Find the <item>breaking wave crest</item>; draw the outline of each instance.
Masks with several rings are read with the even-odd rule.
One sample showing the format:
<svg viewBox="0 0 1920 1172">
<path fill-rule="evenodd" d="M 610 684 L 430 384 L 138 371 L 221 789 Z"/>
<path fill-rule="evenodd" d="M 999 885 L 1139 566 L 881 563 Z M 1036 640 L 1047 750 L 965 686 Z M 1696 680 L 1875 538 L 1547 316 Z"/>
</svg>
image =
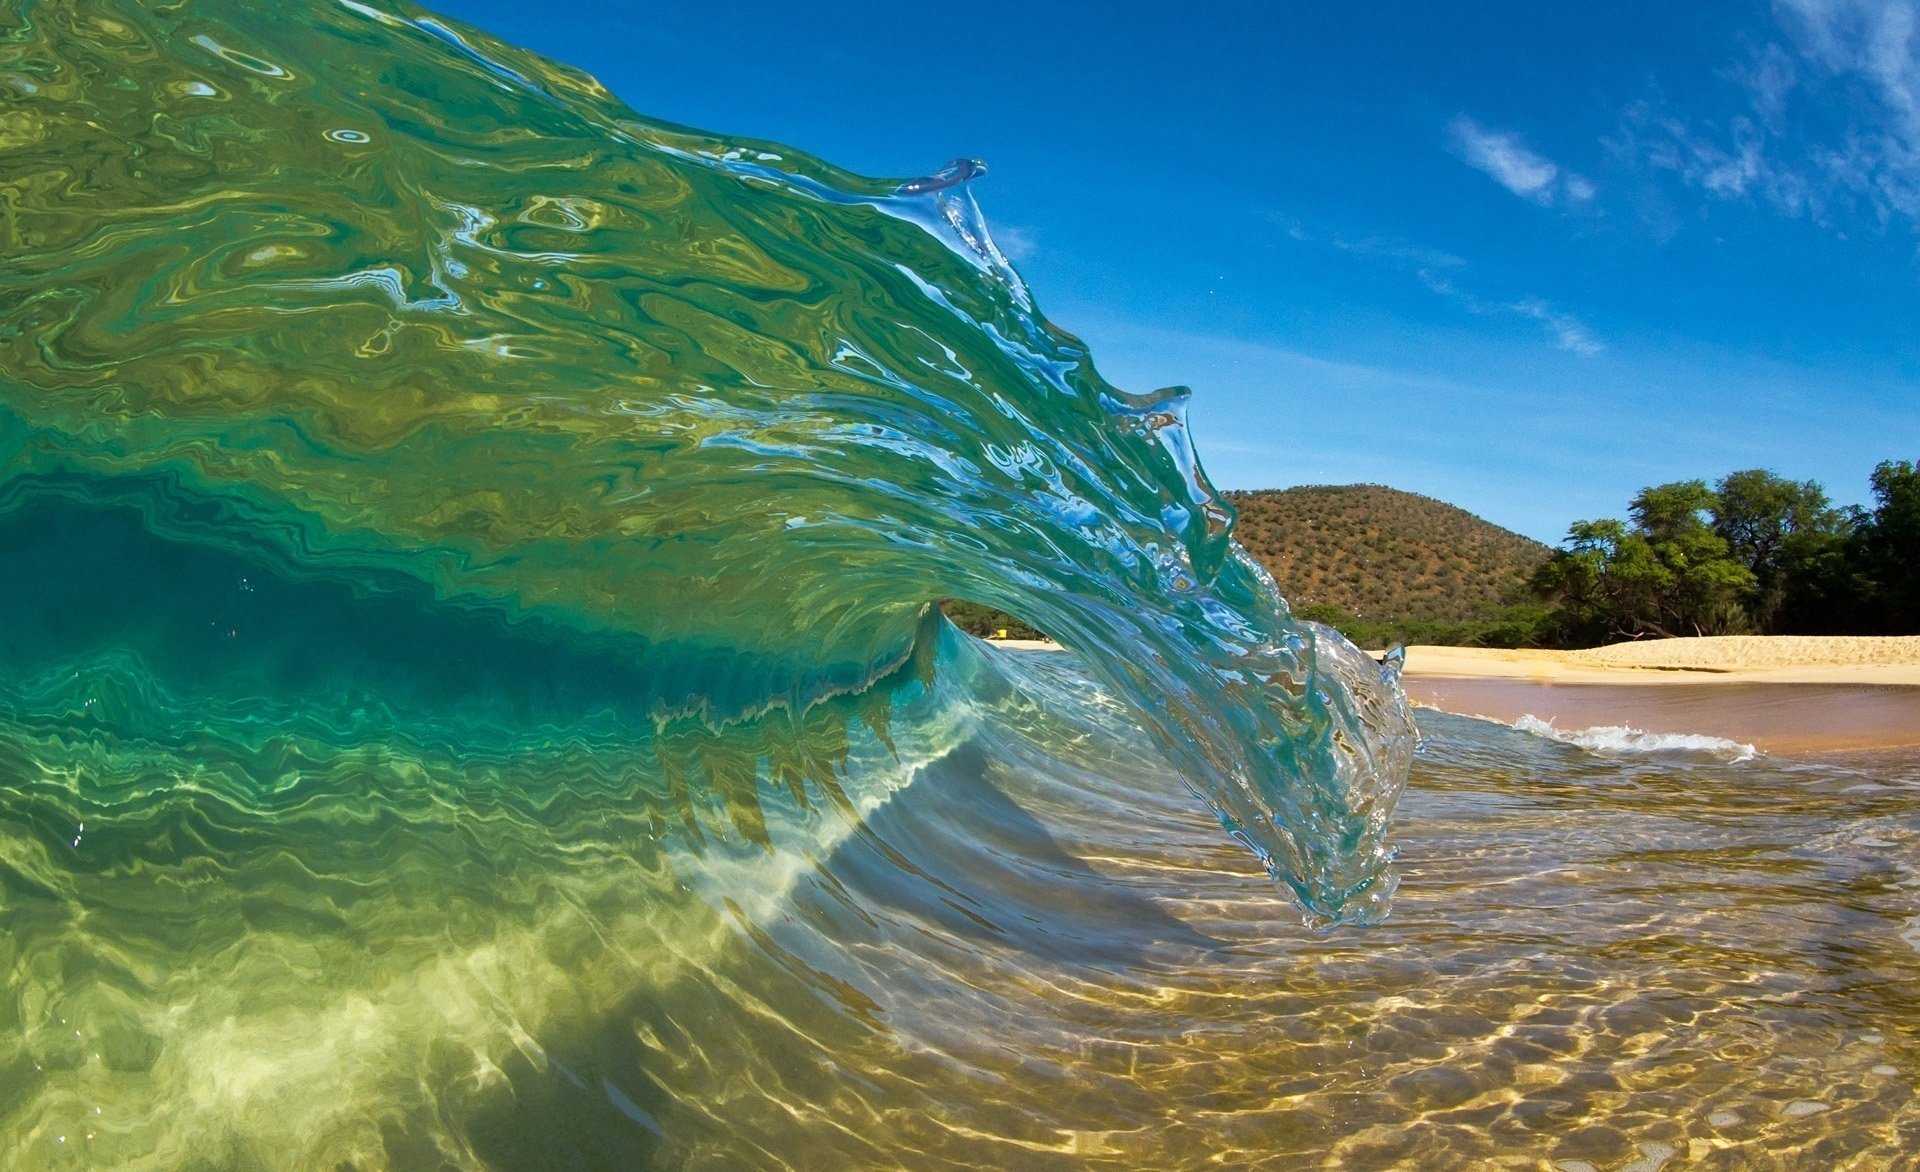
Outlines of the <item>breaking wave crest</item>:
<svg viewBox="0 0 1920 1172">
<path fill-rule="evenodd" d="M 1183 388 L 1129 394 L 1102 380 L 1083 344 L 1047 321 L 993 240 L 971 193 L 977 162 L 904 181 L 864 179 L 777 144 L 731 140 L 642 119 L 585 76 L 389 0 L 163 5 L 83 0 L 0 12 L 0 237 L 0 613 L 0 905 L 9 914 L 0 1052 L 13 1131 L 43 1154 L 83 1133 L 96 1159 L 135 1165 L 302 1163 L 485 1164 L 482 1117 L 523 1066 L 560 1070 L 545 1047 L 697 973 L 735 932 L 756 932 L 803 871 L 859 902 L 931 888 L 911 852 L 882 850 L 888 883 L 841 870 L 869 824 L 936 773 L 963 789 L 994 769 L 1113 782 L 1156 770 L 1179 777 L 1317 925 L 1378 920 L 1393 888 L 1386 825 L 1409 768 L 1414 734 L 1397 676 L 1325 628 L 1293 620 L 1271 581 L 1242 550 L 1190 444 Z M 947 627 L 934 604 L 953 597 L 1016 612 L 1073 649 L 1073 666 L 1022 666 Z M 646 1104 L 608 1089 L 622 1116 L 650 1128 Z M 857 995 L 817 977 L 845 1013 L 870 1013 Z"/>
<path fill-rule="evenodd" d="M 1512 725 L 1517 730 L 1603 754 L 1686 754 L 1701 755 L 1732 763 L 1747 761 L 1759 756 L 1755 745 L 1703 734 L 1649 732 L 1625 726 L 1600 726 L 1578 729 L 1563 729 L 1532 715 L 1523 715 Z"/>
</svg>

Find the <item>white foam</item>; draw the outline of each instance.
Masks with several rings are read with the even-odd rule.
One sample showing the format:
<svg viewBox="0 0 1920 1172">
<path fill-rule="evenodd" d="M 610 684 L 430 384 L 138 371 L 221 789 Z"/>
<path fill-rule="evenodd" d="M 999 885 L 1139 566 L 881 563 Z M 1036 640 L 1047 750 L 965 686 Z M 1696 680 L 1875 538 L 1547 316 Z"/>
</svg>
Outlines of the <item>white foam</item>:
<svg viewBox="0 0 1920 1172">
<path fill-rule="evenodd" d="M 1547 721 L 1527 713 L 1511 726 L 1520 731 L 1601 753 L 1674 753 L 1706 755 L 1728 762 L 1743 762 L 1759 756 L 1754 745 L 1702 734 L 1649 732 L 1625 726 L 1599 726 L 1582 729 L 1561 729 Z"/>
</svg>

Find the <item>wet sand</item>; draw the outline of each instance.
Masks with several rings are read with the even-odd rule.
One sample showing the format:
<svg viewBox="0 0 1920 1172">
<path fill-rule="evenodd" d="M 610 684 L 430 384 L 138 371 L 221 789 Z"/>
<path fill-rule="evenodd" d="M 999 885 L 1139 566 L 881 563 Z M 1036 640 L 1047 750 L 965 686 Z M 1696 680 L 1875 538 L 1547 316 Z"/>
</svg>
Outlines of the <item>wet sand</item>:
<svg viewBox="0 0 1920 1172">
<path fill-rule="evenodd" d="M 1457 713 L 1511 722 L 1529 714 L 1568 730 L 1623 726 L 1646 732 L 1703 734 L 1751 744 L 1768 753 L 1796 756 L 1920 747 L 1920 637 L 1727 636 L 1635 642 L 1578 651 L 1520 650 L 1418 646 L 1407 649 L 1406 686 L 1414 702 Z"/>
<path fill-rule="evenodd" d="M 1621 725 L 1645 732 L 1702 734 L 1742 742 L 1776 755 L 1808 756 L 1850 751 L 1920 748 L 1920 688 L 1892 685 L 1809 684 L 1749 682 L 1598 683 L 1410 676 L 1404 682 L 1415 703 L 1464 715 L 1488 717 L 1508 724 L 1528 714 L 1568 730 Z"/>
</svg>

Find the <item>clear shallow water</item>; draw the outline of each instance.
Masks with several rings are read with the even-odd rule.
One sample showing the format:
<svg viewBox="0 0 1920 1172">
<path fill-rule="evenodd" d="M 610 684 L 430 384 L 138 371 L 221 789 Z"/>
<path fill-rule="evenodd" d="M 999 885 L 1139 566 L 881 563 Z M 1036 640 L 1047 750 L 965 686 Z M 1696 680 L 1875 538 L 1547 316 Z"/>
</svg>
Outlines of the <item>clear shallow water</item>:
<svg viewBox="0 0 1920 1172">
<path fill-rule="evenodd" d="M 1180 425 L 1181 394 L 1127 395 L 1101 382 L 1079 344 L 1044 321 L 989 239 L 959 168 L 907 183 L 860 179 L 788 150 L 646 123 L 583 78 L 408 8 L 212 3 L 19 5 L 0 13 L 0 232 L 0 1139 L 11 1167 L 1098 1167 L 1628 1164 L 1675 1152 L 1728 1165 L 1891 1160 L 1912 1142 L 1915 810 L 1900 767 L 1598 755 L 1499 727 L 1434 715 L 1401 815 L 1403 898 L 1381 927 L 1301 927 L 1381 918 L 1393 883 L 1385 837 L 1413 744 L 1398 683 L 1327 632 L 1292 623 L 1270 583 L 1237 553 Z M 1077 656 L 996 653 L 948 630 L 926 608 L 949 595 L 1010 607 L 1062 636 Z"/>
<path fill-rule="evenodd" d="M 1601 755 L 1484 722 L 1424 712 L 1428 740 L 1404 802 L 1402 894 L 1384 925 L 1315 934 L 1192 801 L 1133 721 L 1065 655 L 987 651 L 949 636 L 938 657 L 890 684 L 882 744 L 874 695 L 824 706 L 798 740 L 844 742 L 845 801 L 768 813 L 771 852 L 716 833 L 703 849 L 659 838 L 646 795 L 603 783 L 565 754 L 469 767 L 450 794 L 446 764 L 373 755 L 345 775 L 380 795 L 353 819 L 312 791 L 276 809 L 244 810 L 209 787 L 172 786 L 136 802 L 76 804 L 70 777 L 40 775 L 11 746 L 7 811 L 7 1126 L 16 1166 L 407 1167 L 1344 1167 L 1627 1166 L 1671 1152 L 1700 1167 L 1896 1166 L 1920 1139 L 1920 1033 L 1910 1007 L 1920 968 L 1920 790 L 1845 767 L 1662 754 Z M 77 772 L 111 779 L 111 756 L 91 740 L 55 742 Z"/>
</svg>

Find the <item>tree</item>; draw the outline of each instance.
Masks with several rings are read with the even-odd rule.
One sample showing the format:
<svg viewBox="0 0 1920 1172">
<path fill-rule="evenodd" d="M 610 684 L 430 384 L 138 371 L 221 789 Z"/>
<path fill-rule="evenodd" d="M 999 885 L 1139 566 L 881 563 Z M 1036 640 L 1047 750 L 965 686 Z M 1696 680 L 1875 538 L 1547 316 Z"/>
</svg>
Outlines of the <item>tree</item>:
<svg viewBox="0 0 1920 1172">
<path fill-rule="evenodd" d="M 1847 514 L 1832 507 L 1823 488 L 1815 481 L 1795 482 L 1758 468 L 1731 473 L 1717 483 L 1708 511 L 1713 529 L 1727 544 L 1732 557 L 1746 566 L 1753 577 L 1753 586 L 1744 606 L 1755 628 L 1768 633 L 1801 627 L 1812 617 L 1805 612 L 1816 595 L 1824 599 L 1835 588 L 1835 557 L 1843 557 L 1849 529 Z"/>
<path fill-rule="evenodd" d="M 1875 509 L 1834 508 L 1819 483 L 1791 481 L 1759 468 L 1731 473 L 1711 488 L 1698 479 L 1644 488 L 1630 503 L 1630 520 L 1581 521 L 1570 527 L 1567 540 L 1528 583 L 1552 609 L 1538 628 L 1543 640 L 1580 646 L 1622 638 L 1729 633 L 1744 630 L 1825 634 L 1920 634 L 1920 470 L 1912 461 L 1885 461 L 1871 475 Z"/>
<path fill-rule="evenodd" d="M 1630 503 L 1631 526 L 1614 519 L 1577 522 L 1569 529 L 1568 540 L 1533 577 L 1534 590 L 1556 606 L 1554 624 L 1558 638 L 1570 642 L 1597 642 L 1609 639 L 1730 633 L 1748 625 L 1743 600 L 1754 586 L 1754 573 L 1733 556 L 1728 542 L 1708 523 L 1718 497 L 1703 481 L 1692 480 L 1644 488 Z"/>
<path fill-rule="evenodd" d="M 1876 466 L 1870 481 L 1877 506 L 1860 527 L 1856 544 L 1857 556 L 1868 579 L 1872 606 L 1881 629 L 1893 633 L 1920 632 L 1920 471 L 1912 461 L 1886 461 Z"/>
<path fill-rule="evenodd" d="M 1734 557 L 1727 541 L 1708 522 L 1719 501 L 1703 481 L 1691 480 L 1649 487 L 1636 496 L 1629 507 L 1646 549 L 1629 547 L 1623 570 L 1638 577 L 1651 603 L 1651 612 L 1640 619 L 1645 632 L 1668 636 L 1720 634 L 1743 630 L 1749 623 L 1741 601 L 1754 584 L 1754 574 Z"/>
</svg>

